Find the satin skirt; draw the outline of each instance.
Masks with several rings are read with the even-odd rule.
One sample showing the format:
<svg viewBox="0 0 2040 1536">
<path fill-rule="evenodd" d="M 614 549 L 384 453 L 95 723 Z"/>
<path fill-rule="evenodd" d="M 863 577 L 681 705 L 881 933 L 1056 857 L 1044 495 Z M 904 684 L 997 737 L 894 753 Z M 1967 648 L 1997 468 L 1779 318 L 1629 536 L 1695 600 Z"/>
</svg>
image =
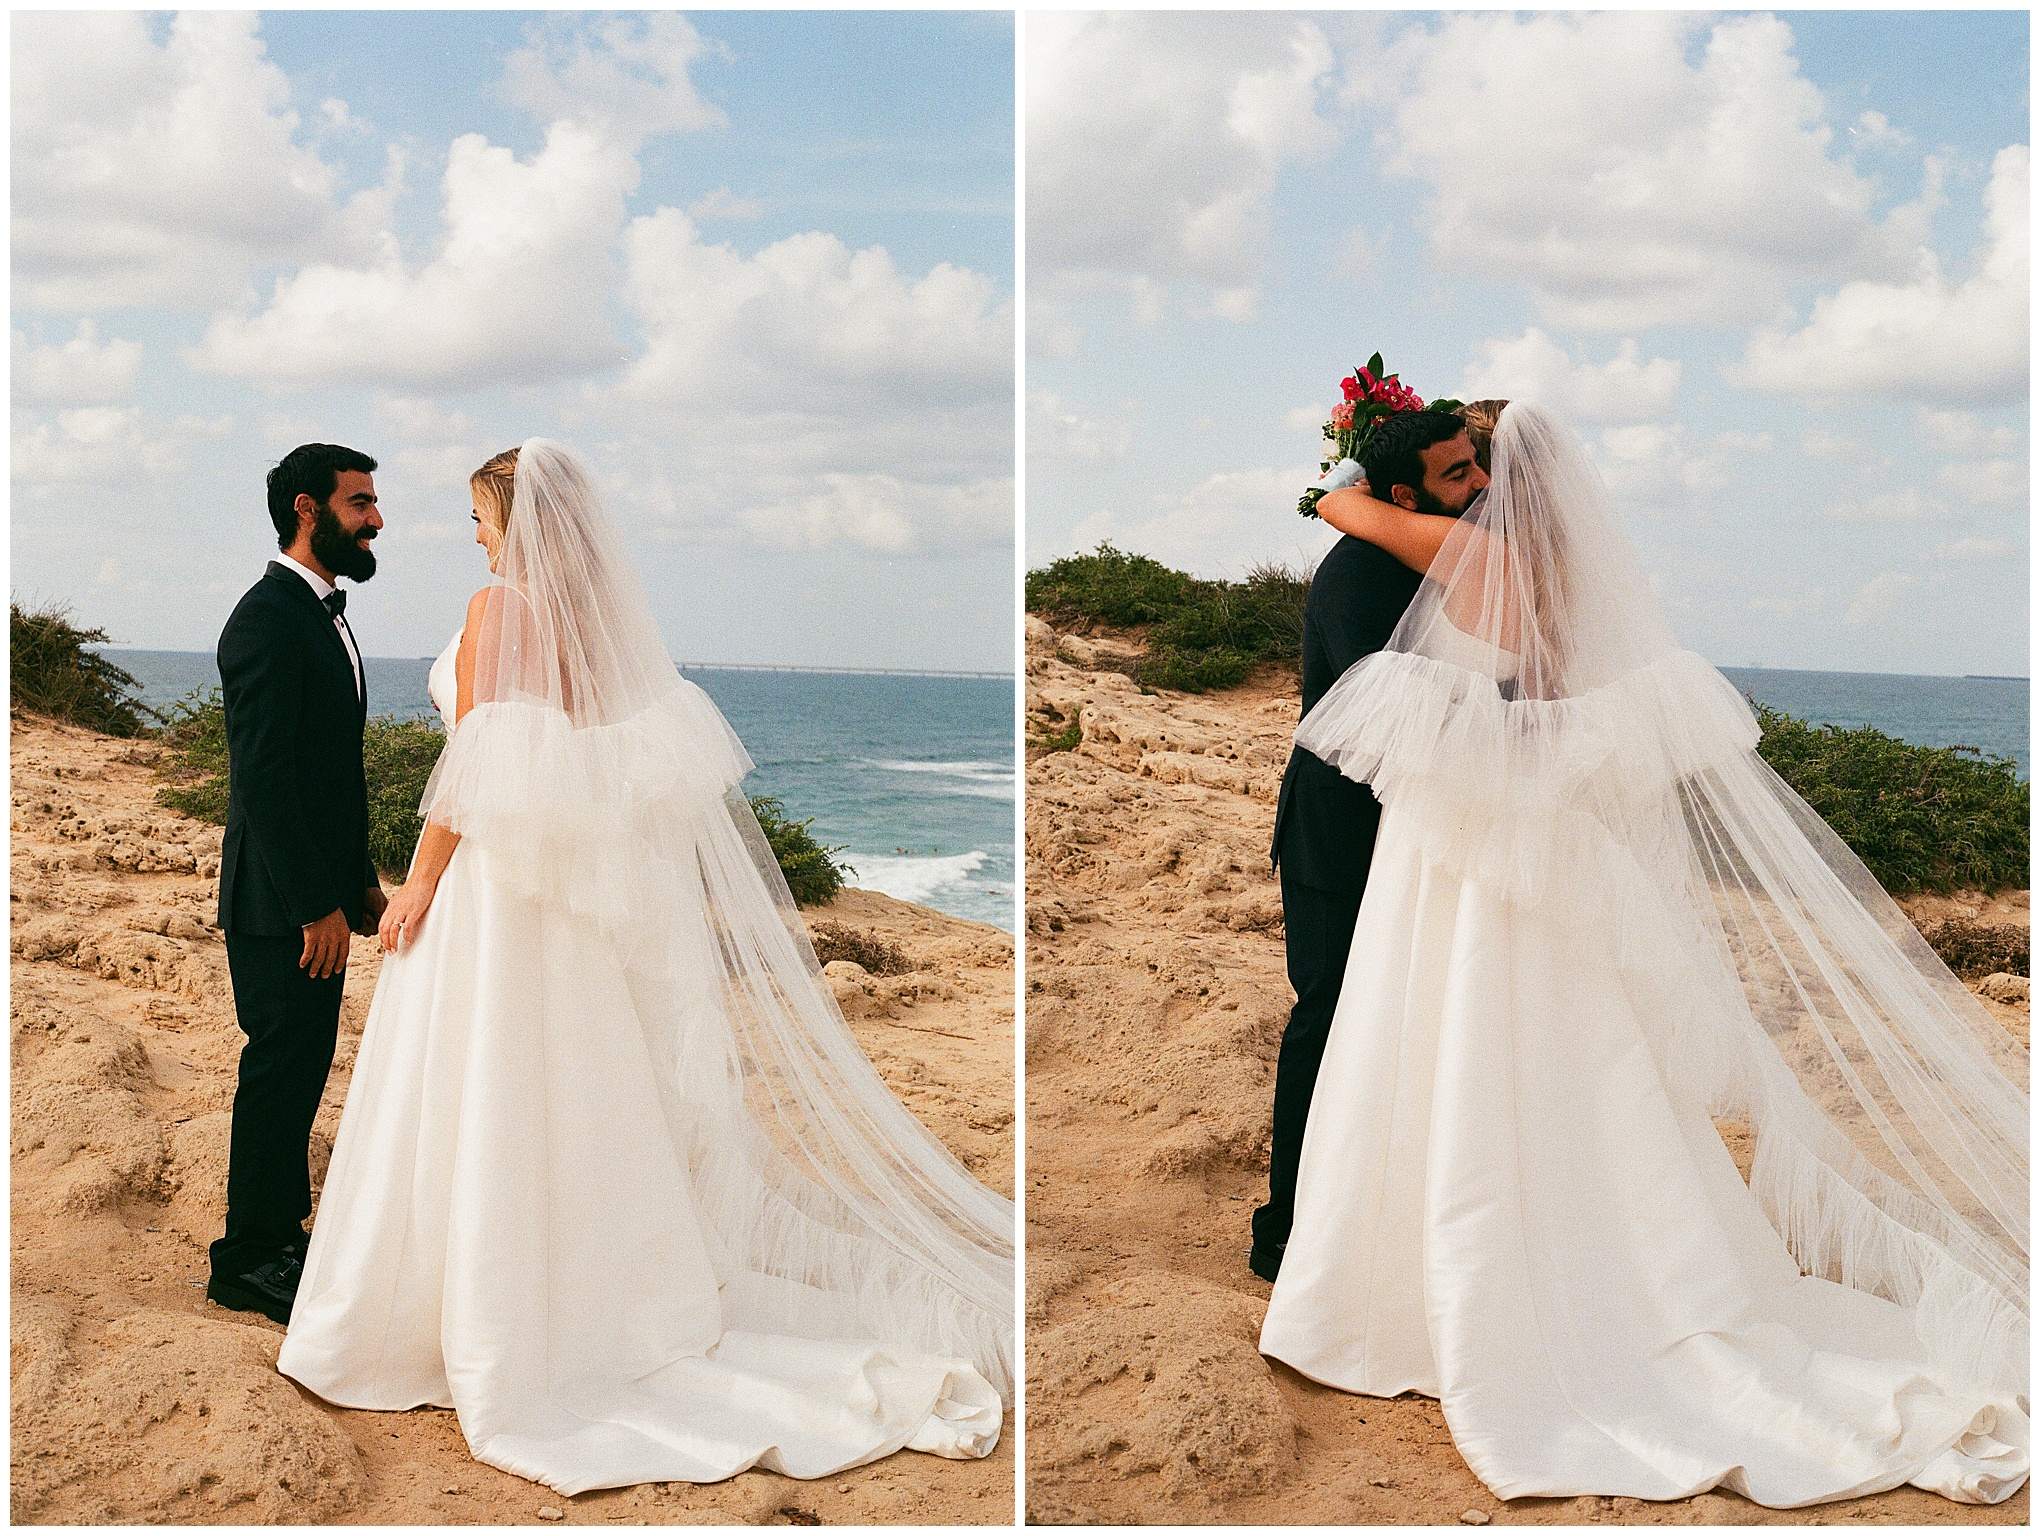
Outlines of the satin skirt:
<svg viewBox="0 0 2040 1536">
<path fill-rule="evenodd" d="M 566 1493 L 652 1481 L 716 1481 L 757 1466 L 802 1478 L 822 1477 L 909 1448 L 962 1459 L 990 1454 L 1003 1414 L 994 1387 L 966 1362 L 904 1353 L 865 1339 L 792 1337 L 743 1330 L 740 1277 L 719 1277 L 648 1057 L 626 975 L 608 941 L 589 923 L 522 897 L 488 875 L 487 855 L 464 843 L 456 851 L 414 942 L 383 960 L 278 1369 L 330 1403 L 374 1410 L 453 1407 L 475 1458 Z"/>
<path fill-rule="evenodd" d="M 1914 1484 L 1965 1503 L 2000 1502 L 2026 1479 L 2030 1433 L 2023 1401 L 1933 1378 L 1904 1307 L 1803 1274 L 1749 1192 L 1704 1108 L 1669 1092 L 1641 1021 L 1651 1001 L 1620 976 L 1609 938 L 1540 918 L 1427 861 L 1412 828 L 1391 807 L 1384 819 L 1303 1143 L 1294 1227 L 1265 1320 L 1260 1350 L 1322 1384 L 1357 1394 L 1435 1396 L 1465 1461 L 1497 1497 L 1602 1495 L 1677 1500 L 1721 1485 L 1769 1507 L 1791 1508 Z"/>
</svg>

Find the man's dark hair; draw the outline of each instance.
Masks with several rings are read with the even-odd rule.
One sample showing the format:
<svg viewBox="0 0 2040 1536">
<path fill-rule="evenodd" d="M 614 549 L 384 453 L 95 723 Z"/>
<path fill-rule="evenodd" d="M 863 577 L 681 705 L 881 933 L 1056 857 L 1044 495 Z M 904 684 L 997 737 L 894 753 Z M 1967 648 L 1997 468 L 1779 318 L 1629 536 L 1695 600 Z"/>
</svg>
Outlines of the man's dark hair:
<svg viewBox="0 0 2040 1536">
<path fill-rule="evenodd" d="M 1363 452 L 1361 463 L 1373 498 L 1392 503 L 1392 487 L 1405 484 L 1422 496 L 1424 468 L 1420 453 L 1465 431 L 1467 423 L 1454 413 L 1426 411 L 1402 412 L 1389 417 L 1381 424 Z"/>
<path fill-rule="evenodd" d="M 266 482 L 269 511 L 282 549 L 288 549 L 297 537 L 298 521 L 295 504 L 297 496 L 305 493 L 322 506 L 329 500 L 337 483 L 337 474 L 342 471 L 375 472 L 378 461 L 359 451 L 341 445 L 313 443 L 300 445 L 282 458 L 268 473 Z"/>
</svg>

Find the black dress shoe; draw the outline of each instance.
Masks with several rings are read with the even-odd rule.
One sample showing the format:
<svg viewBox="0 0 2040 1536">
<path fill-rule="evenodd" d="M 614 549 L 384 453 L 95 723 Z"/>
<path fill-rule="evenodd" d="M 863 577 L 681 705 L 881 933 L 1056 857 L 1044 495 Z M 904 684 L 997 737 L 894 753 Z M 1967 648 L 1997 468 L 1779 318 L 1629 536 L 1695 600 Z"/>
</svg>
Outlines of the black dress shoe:
<svg viewBox="0 0 2040 1536">
<path fill-rule="evenodd" d="M 209 1299 L 229 1309 L 258 1312 L 285 1327 L 289 1323 L 301 1267 L 297 1259 L 288 1253 L 238 1277 L 215 1275 L 209 1280 L 206 1292 Z"/>
<path fill-rule="evenodd" d="M 1257 1276 L 1271 1283 L 1277 1279 L 1286 1245 L 1264 1246 L 1256 1243 L 1250 1250 L 1249 1263 L 1250 1270 Z"/>
</svg>

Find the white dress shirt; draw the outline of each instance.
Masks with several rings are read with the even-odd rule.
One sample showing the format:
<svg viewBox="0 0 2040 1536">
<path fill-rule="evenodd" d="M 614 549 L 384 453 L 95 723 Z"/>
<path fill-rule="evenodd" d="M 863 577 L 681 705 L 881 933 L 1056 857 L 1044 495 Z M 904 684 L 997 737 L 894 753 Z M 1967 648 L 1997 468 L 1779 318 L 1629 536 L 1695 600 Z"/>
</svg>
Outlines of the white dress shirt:
<svg viewBox="0 0 2040 1536">
<path fill-rule="evenodd" d="M 365 683 L 360 655 L 343 615 L 335 614 L 332 621 L 354 666 L 358 698 L 365 699 Z M 274 558 L 298 574 L 308 583 L 322 603 L 324 598 L 335 590 L 335 586 L 304 565 L 298 562 L 286 553 L 279 552 Z"/>
</svg>

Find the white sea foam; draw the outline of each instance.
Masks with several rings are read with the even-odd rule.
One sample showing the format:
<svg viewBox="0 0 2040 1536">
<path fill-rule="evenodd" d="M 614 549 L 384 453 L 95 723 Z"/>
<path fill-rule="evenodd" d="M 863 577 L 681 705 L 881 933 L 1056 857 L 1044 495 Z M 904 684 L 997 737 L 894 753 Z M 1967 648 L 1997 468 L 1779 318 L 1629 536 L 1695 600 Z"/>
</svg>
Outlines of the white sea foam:
<svg viewBox="0 0 2040 1536">
<path fill-rule="evenodd" d="M 871 765 L 885 771 L 931 775 L 943 781 L 935 786 L 937 791 L 986 798 L 1013 799 L 1017 777 L 1011 764 L 976 760 L 919 762 L 878 760 Z"/>
<path fill-rule="evenodd" d="M 858 873 L 847 882 L 857 887 L 881 892 L 904 901 L 925 904 L 933 893 L 967 878 L 985 864 L 989 855 L 975 849 L 968 853 L 950 856 L 880 856 L 851 852 L 845 855 Z"/>
</svg>

